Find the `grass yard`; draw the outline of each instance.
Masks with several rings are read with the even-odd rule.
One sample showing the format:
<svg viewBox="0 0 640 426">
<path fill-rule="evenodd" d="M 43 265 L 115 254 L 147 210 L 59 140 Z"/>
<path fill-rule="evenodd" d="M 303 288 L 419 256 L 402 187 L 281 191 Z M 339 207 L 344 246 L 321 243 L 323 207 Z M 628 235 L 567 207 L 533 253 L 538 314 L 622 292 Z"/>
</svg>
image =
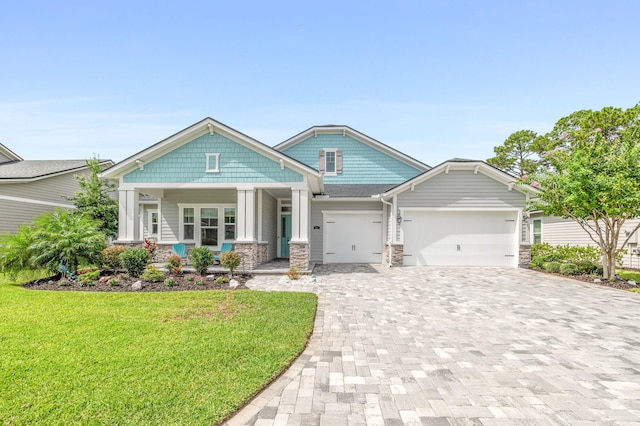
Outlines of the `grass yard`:
<svg viewBox="0 0 640 426">
<path fill-rule="evenodd" d="M 40 291 L 26 290 L 0 275 L 0 424 L 98 424 L 121 425 L 133 424 L 194 425 L 218 423 L 244 403 L 292 362 L 303 349 L 312 330 L 317 296 L 306 293 L 282 293 L 242 291 L 215 291 L 147 293 L 105 293 Z"/>
</svg>

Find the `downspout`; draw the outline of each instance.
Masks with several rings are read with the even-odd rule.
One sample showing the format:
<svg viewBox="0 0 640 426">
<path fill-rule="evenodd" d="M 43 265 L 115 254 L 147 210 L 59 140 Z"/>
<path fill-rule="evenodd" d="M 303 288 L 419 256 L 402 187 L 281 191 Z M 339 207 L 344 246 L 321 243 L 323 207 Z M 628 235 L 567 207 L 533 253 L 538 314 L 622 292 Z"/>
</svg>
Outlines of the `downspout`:
<svg viewBox="0 0 640 426">
<path fill-rule="evenodd" d="M 393 251 L 393 247 L 390 240 L 389 236 L 391 233 L 389 230 L 389 222 L 387 225 L 387 244 L 389 252 L 388 262 L 388 266 L 392 268 Z M 379 194 L 380 200 L 383 204 L 389 206 L 393 209 L 393 204 L 390 202 L 386 201 L 383 199 L 381 194 Z"/>
</svg>

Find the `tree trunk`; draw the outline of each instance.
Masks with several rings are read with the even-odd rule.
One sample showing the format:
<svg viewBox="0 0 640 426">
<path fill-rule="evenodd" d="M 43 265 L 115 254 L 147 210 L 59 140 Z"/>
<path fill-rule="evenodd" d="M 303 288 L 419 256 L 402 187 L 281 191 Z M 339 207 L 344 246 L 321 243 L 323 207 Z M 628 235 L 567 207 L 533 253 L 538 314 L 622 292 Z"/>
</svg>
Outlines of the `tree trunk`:
<svg viewBox="0 0 640 426">
<path fill-rule="evenodd" d="M 602 255 L 603 277 L 608 280 L 615 280 L 615 250 L 610 251 L 603 251 Z"/>
</svg>

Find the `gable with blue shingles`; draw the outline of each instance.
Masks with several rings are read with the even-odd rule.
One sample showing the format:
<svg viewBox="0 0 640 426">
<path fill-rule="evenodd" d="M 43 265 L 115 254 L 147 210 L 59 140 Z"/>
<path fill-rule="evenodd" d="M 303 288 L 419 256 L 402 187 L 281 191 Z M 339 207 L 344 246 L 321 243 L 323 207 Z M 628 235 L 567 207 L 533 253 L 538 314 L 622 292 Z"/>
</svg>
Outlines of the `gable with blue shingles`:
<svg viewBox="0 0 640 426">
<path fill-rule="evenodd" d="M 123 179 L 125 183 L 261 183 L 284 182 L 303 182 L 303 176 L 299 173 L 286 167 L 282 171 L 280 163 L 217 133 L 201 136 L 152 161 L 145 164 L 143 170 L 135 170 L 125 175 Z M 206 172 L 206 154 L 219 153 L 219 172 Z"/>
<path fill-rule="evenodd" d="M 324 134 L 310 137 L 284 150 L 285 154 L 316 169 L 319 167 L 319 154 L 321 150 L 335 148 L 343 151 L 343 173 L 336 176 L 324 176 L 323 180 L 325 184 L 375 184 L 402 183 L 418 175 L 421 171 L 405 163 L 347 135 L 344 136 L 340 134 Z"/>
</svg>

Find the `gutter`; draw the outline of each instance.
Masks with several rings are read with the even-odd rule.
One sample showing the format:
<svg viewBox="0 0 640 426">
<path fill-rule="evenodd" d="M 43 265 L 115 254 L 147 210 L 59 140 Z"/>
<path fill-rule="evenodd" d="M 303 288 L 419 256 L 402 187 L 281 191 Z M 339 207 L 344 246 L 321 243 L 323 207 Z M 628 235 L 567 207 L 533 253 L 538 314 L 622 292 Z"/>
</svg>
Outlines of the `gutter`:
<svg viewBox="0 0 640 426">
<path fill-rule="evenodd" d="M 389 223 L 387 226 L 387 241 L 386 243 L 388 247 L 389 252 L 388 261 L 388 266 L 392 268 L 393 248 L 390 239 L 388 238 L 389 232 Z M 381 202 L 385 205 L 392 207 L 394 207 L 392 203 L 385 200 L 383 198 L 381 194 L 378 194 L 377 196 Z"/>
</svg>

